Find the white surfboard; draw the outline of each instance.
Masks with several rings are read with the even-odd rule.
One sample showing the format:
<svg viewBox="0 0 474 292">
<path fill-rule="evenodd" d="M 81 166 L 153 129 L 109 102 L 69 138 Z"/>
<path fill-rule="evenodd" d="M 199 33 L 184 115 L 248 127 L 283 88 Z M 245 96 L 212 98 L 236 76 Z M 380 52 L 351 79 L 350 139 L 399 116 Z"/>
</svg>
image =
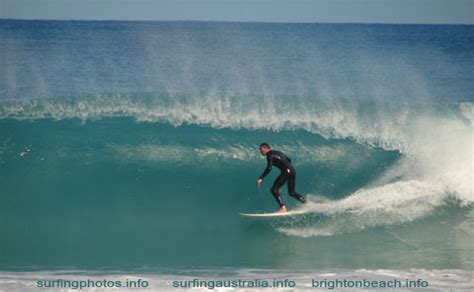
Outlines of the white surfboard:
<svg viewBox="0 0 474 292">
<path fill-rule="evenodd" d="M 283 212 L 263 213 L 238 213 L 242 216 L 247 217 L 258 217 L 262 218 L 263 217 L 289 217 L 298 215 L 302 215 L 311 212 L 308 210 L 295 210 L 291 211 Z"/>
</svg>

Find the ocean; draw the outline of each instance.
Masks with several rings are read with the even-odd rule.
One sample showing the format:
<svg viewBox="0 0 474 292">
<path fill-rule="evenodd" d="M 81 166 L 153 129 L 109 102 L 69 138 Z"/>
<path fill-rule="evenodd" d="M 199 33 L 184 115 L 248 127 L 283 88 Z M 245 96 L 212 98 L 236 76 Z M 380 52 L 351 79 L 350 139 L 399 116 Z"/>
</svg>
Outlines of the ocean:
<svg viewBox="0 0 474 292">
<path fill-rule="evenodd" d="M 242 279 L 287 277 L 298 282 L 295 290 L 312 290 L 310 278 L 423 279 L 431 284 L 425 291 L 468 290 L 473 289 L 474 247 L 473 171 L 474 65 L 474 26 L 468 25 L 295 24 L 273 23 L 70 21 L 34 21 L 0 20 L 0 289 L 37 290 L 37 280 L 56 278 L 146 278 L 155 289 L 177 291 L 171 284 L 174 279 Z M 269 190 L 279 171 L 275 167 L 259 189 L 254 185 L 267 163 L 257 150 L 262 141 L 290 156 L 297 173 L 296 190 L 309 198 L 307 215 L 273 220 L 255 220 L 241 217 L 238 212 L 271 212 L 278 207 Z M 300 206 L 282 187 L 283 199 L 291 210 Z"/>
</svg>

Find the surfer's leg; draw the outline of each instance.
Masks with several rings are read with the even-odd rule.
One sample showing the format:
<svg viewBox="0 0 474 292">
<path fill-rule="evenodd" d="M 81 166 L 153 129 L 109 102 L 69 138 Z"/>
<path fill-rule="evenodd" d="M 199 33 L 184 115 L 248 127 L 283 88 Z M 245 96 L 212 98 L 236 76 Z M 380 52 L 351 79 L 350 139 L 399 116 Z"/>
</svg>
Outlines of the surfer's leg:
<svg viewBox="0 0 474 292">
<path fill-rule="evenodd" d="M 275 181 L 272 187 L 271 188 L 271 192 L 281 208 L 282 206 L 283 208 L 284 204 L 281 196 L 278 192 L 278 191 L 285 182 L 287 178 L 287 177 L 282 174 L 280 174 Z"/>
<path fill-rule="evenodd" d="M 293 197 L 302 203 L 306 203 L 307 201 L 303 196 L 295 192 L 295 180 L 296 176 L 294 175 L 293 175 L 288 178 L 288 182 L 287 187 L 288 185 L 288 191 L 289 195 Z"/>
</svg>

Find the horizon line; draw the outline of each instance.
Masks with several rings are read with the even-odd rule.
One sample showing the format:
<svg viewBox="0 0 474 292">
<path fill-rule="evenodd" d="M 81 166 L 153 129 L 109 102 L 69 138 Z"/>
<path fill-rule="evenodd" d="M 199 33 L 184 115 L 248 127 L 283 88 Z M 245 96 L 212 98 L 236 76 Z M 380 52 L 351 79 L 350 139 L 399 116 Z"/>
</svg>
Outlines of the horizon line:
<svg viewBox="0 0 474 292">
<path fill-rule="evenodd" d="M 76 19 L 74 18 L 68 19 L 38 18 L 0 18 L 0 21 L 42 21 L 75 22 L 203 22 L 226 23 L 237 23 L 260 24 L 347 24 L 357 24 L 366 25 L 370 24 L 377 25 L 444 25 L 473 26 L 474 22 L 472 23 L 440 23 L 432 22 L 434 23 L 412 22 L 343 22 L 320 22 L 316 21 L 312 22 L 306 21 L 299 22 L 295 21 L 288 22 L 268 21 L 264 21 L 252 20 L 248 21 L 226 20 L 193 20 L 191 19 L 187 20 L 183 19 L 169 20 L 145 19 L 138 19 L 134 20 L 130 19 Z"/>
</svg>

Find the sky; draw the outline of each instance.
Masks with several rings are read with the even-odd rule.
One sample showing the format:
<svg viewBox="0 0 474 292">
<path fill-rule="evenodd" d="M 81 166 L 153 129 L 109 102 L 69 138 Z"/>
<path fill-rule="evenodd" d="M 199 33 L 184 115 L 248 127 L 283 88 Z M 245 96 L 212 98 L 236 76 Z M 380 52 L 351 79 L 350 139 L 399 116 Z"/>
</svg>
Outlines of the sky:
<svg viewBox="0 0 474 292">
<path fill-rule="evenodd" d="M 223 21 L 265 22 L 292 22 L 357 23 L 415 23 L 438 24 L 474 24 L 474 0 L 0 0 L 0 19 L 47 19 L 70 20 L 200 20 Z"/>
</svg>

